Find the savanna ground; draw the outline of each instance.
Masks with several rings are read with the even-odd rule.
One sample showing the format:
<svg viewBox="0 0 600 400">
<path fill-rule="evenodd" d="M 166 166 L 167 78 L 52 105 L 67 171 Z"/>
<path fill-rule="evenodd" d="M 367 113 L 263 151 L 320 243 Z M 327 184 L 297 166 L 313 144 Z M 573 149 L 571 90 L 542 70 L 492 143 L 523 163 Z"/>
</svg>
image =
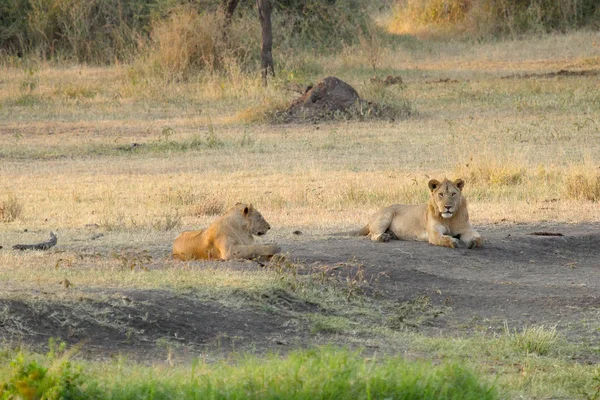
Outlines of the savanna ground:
<svg viewBox="0 0 600 400">
<path fill-rule="evenodd" d="M 258 79 L 232 75 L 166 83 L 128 65 L 102 67 L 3 64 L 0 77 L 0 191 L 4 221 L 0 226 L 0 332 L 8 349 L 18 344 L 42 351 L 51 337 L 81 347 L 74 357 L 121 369 L 123 358 L 153 365 L 158 374 L 168 374 L 196 359 L 219 360 L 238 352 L 261 354 L 327 345 L 364 349 L 365 357 L 398 356 L 411 360 L 452 361 L 468 366 L 510 398 L 597 398 L 600 354 L 600 212 L 600 34 L 583 32 L 487 43 L 441 42 L 402 37 L 392 50 L 378 43 L 357 45 L 331 57 L 297 59 L 302 71 L 285 71 L 264 90 Z M 472 222 L 487 240 L 482 250 L 448 249 L 412 242 L 373 243 L 365 238 L 333 238 L 328 234 L 360 227 L 374 210 L 387 204 L 426 202 L 428 177 L 465 178 Z M 180 230 L 204 227 L 219 213 L 239 201 L 254 203 L 274 228 L 260 242 L 280 243 L 287 260 L 264 265 L 253 262 L 176 262 L 170 258 L 170 245 Z M 409 101 L 413 111 L 406 119 L 358 122 L 342 120 L 310 124 L 268 124 L 264 112 L 298 96 L 285 88 L 295 73 L 308 83 L 332 74 L 354 86 L 360 94 L 374 101 Z M 58 235 L 58 245 L 47 251 L 17 252 L 11 245 L 46 241 L 51 230 Z M 401 75 L 404 85 L 381 87 L 369 81 L 375 75 Z M 537 236 L 533 232 L 560 233 L 564 236 Z"/>
</svg>

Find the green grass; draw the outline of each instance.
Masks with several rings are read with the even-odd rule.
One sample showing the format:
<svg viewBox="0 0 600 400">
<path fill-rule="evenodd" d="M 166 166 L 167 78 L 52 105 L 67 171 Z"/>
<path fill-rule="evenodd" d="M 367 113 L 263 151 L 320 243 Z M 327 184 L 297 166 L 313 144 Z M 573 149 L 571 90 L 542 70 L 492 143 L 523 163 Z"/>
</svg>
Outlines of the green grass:
<svg viewBox="0 0 600 400">
<path fill-rule="evenodd" d="M 8 399 L 17 394 L 25 398 L 70 399 L 131 399 L 135 398 L 158 399 L 382 399 L 498 399 L 497 389 L 467 368 L 455 363 L 432 364 L 428 362 L 410 362 L 398 357 L 377 357 L 335 348 L 324 347 L 295 351 L 285 356 L 274 354 L 262 357 L 239 355 L 230 360 L 211 363 L 198 359 L 189 366 L 163 366 L 145 367 L 120 360 L 106 363 L 83 363 L 67 361 L 69 354 L 58 356 L 52 352 L 44 357 L 20 353 L 15 356 L 10 364 L 5 362 L 0 369 L 0 378 L 4 383 L 0 388 L 0 397 Z M 10 355 L 6 353 L 1 355 L 7 362 Z"/>
</svg>

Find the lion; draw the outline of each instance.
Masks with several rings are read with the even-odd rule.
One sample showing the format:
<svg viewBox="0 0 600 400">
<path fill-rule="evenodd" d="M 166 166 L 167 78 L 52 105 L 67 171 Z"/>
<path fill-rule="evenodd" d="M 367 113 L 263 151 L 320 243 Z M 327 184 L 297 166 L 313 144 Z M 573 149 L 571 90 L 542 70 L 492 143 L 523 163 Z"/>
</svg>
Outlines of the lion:
<svg viewBox="0 0 600 400">
<path fill-rule="evenodd" d="M 462 193 L 464 182 L 461 178 L 454 181 L 445 179 L 441 182 L 432 178 L 428 183 L 430 191 L 430 197 L 427 204 L 413 205 L 394 204 L 379 210 L 370 218 L 368 224 L 361 229 L 344 234 L 354 236 L 370 236 L 372 241 L 387 242 L 391 239 L 425 241 L 435 245 L 456 248 L 461 241 L 470 249 L 481 246 L 483 241 L 479 233 L 470 225 L 466 199 Z"/>
<path fill-rule="evenodd" d="M 271 228 L 269 224 L 263 217 L 259 211 L 254 208 L 252 204 L 237 203 L 234 207 L 230 208 L 225 214 L 217 219 L 206 230 L 186 231 L 177 236 L 174 242 L 172 252 L 174 258 L 184 260 L 205 259 L 210 260 L 257 259 L 269 259 L 275 254 L 280 252 L 280 247 L 275 245 L 255 245 L 253 235 L 262 236 Z"/>
</svg>

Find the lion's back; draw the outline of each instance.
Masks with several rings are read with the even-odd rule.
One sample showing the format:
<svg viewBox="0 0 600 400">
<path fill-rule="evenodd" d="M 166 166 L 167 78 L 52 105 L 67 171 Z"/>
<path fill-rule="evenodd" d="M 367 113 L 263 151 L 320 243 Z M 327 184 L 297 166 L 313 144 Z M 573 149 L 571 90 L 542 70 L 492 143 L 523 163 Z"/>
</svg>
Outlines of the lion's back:
<svg viewBox="0 0 600 400">
<path fill-rule="evenodd" d="M 194 231 L 185 231 L 177 236 L 173 244 L 172 253 L 174 258 L 184 260 L 203 258 L 208 258 L 208 249 L 206 249 L 206 242 L 203 236 L 206 230 L 198 230 Z M 206 254 L 206 256 L 202 256 Z"/>
</svg>

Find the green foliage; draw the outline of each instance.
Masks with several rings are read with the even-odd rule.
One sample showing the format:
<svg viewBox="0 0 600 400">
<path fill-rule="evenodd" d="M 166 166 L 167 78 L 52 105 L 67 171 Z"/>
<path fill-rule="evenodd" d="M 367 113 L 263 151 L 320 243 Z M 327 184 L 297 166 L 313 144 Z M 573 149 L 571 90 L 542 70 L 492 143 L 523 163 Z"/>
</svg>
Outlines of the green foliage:
<svg viewBox="0 0 600 400">
<path fill-rule="evenodd" d="M 513 348 L 518 351 L 529 354 L 547 355 L 556 345 L 559 340 L 559 336 L 555 328 L 548 329 L 543 326 L 539 326 L 523 327 L 521 332 L 519 332 L 515 329 L 511 332 L 506 324 L 505 327 L 505 337 Z"/>
<path fill-rule="evenodd" d="M 164 399 L 364 399 L 381 398 L 424 399 L 498 399 L 495 387 L 489 384 L 481 382 L 475 374 L 463 366 L 449 363 L 434 366 L 429 363 L 416 363 L 397 358 L 386 357 L 382 359 L 371 358 L 357 352 L 326 347 L 292 352 L 283 358 L 277 354 L 264 357 L 241 355 L 231 364 L 232 360 L 213 363 L 196 361 L 189 367 L 179 367 L 166 370 L 159 368 L 146 368 L 133 364 L 123 368 L 108 367 L 96 364 L 94 375 L 82 375 L 81 366 L 75 366 L 62 357 L 56 358 L 49 353 L 42 362 L 30 360 L 22 353 L 18 353 L 11 364 L 12 375 L 4 385 L 0 386 L 0 399 L 98 399 L 102 398 L 121 399 L 143 398 Z M 52 366 L 45 367 L 45 362 Z"/>
<path fill-rule="evenodd" d="M 46 361 L 52 366 L 46 367 L 35 360 L 28 360 L 23 353 L 19 352 L 11 362 L 12 376 L 0 388 L 0 399 L 12 399 L 16 398 L 27 399 L 45 399 L 49 400 L 60 399 L 86 399 L 99 398 L 96 386 L 86 383 L 88 379 L 82 374 L 80 367 L 74 367 L 64 354 L 65 343 L 58 344 L 51 338 L 49 342 L 50 351 L 46 356 Z"/>
<path fill-rule="evenodd" d="M 368 12 L 369 2 L 354 0 L 275 0 L 275 6 L 277 11 L 274 15 L 274 44 L 286 48 L 309 47 L 313 49 L 328 49 L 333 46 L 339 48 L 342 43 L 350 44 L 357 43 L 360 33 L 367 33 L 370 19 Z"/>
</svg>

